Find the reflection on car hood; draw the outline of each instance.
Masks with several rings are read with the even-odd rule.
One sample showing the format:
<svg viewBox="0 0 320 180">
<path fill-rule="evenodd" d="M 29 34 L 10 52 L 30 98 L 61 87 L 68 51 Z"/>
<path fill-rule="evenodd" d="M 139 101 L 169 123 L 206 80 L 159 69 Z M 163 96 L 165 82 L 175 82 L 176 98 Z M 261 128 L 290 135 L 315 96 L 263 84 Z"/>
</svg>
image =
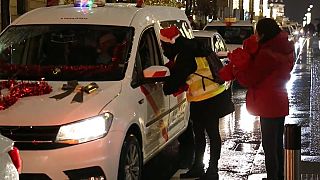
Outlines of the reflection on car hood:
<svg viewBox="0 0 320 180">
<path fill-rule="evenodd" d="M 121 87 L 121 82 L 95 82 L 99 87 L 97 90 L 89 94 L 83 93 L 83 103 L 75 102 L 71 102 L 76 93 L 76 90 L 69 95 L 59 100 L 50 97 L 66 92 L 60 88 L 67 82 L 48 82 L 51 87 L 52 85 L 52 93 L 38 96 L 32 96 L 21 98 L 17 102 L 0 113 L 0 126 L 44 126 L 65 124 L 68 123 L 96 115 L 101 111 L 103 107 L 115 98 L 119 94 Z M 91 82 L 79 82 L 79 85 L 84 86 L 88 85 Z"/>
<path fill-rule="evenodd" d="M 0 136 L 0 153 L 6 153 L 10 151 L 13 145 L 13 141 L 1 135 Z"/>
</svg>

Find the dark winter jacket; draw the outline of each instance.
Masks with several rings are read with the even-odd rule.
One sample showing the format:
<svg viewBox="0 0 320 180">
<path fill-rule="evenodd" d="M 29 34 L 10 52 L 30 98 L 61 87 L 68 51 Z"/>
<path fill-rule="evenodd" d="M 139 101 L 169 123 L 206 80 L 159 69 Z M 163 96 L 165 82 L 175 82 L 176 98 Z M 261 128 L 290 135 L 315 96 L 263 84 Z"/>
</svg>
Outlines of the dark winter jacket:
<svg viewBox="0 0 320 180">
<path fill-rule="evenodd" d="M 187 80 L 188 76 L 196 71 L 197 67 L 195 57 L 205 57 L 209 55 L 212 51 L 203 48 L 199 42 L 194 39 L 188 39 L 181 36 L 176 39 L 175 44 L 166 43 L 162 42 L 162 47 L 164 51 L 164 55 L 169 59 L 174 59 L 175 57 L 175 62 L 173 66 L 170 70 L 170 76 L 164 84 L 163 88 L 164 94 L 169 95 L 174 93 L 178 91 L 181 86 L 185 85 Z M 234 111 L 234 106 L 231 100 L 231 92 L 230 87 L 229 89 L 218 95 L 200 102 L 191 102 L 191 104 L 200 106 L 205 108 L 212 112 L 212 116 L 222 117 Z"/>
<path fill-rule="evenodd" d="M 246 99 L 246 103 L 247 109 L 251 114 L 267 118 L 281 117 L 289 114 L 289 105 L 288 96 L 286 88 L 286 84 L 290 78 L 290 73 L 293 67 L 294 53 L 293 55 L 294 49 L 293 43 L 288 41 L 288 36 L 286 32 L 281 32 L 275 37 L 260 45 L 256 54 L 246 70 L 238 71 L 234 74 L 240 83 L 248 88 Z"/>
</svg>

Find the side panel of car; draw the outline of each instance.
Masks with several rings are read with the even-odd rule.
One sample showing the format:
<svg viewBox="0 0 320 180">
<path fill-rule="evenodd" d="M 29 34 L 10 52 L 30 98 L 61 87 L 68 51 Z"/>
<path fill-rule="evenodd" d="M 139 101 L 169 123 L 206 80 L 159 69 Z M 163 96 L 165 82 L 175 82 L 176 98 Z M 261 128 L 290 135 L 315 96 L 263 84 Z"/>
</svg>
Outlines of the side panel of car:
<svg viewBox="0 0 320 180">
<path fill-rule="evenodd" d="M 188 116 L 185 111 L 187 105 L 185 92 L 175 97 L 171 95 L 170 98 L 170 111 L 171 111 L 170 115 L 169 126 L 169 138 L 173 138 L 177 136 L 182 131 L 180 130 L 184 128 L 187 126 L 188 118 L 186 121 L 187 116 Z M 189 38 L 193 38 L 192 28 L 187 20 L 182 19 L 178 21 L 176 20 L 171 20 L 160 22 L 160 28 L 165 28 L 174 25 L 178 27 L 180 31 L 182 36 Z M 168 60 L 164 55 L 163 57 L 166 61 L 167 62 Z"/>
<path fill-rule="evenodd" d="M 152 65 L 164 65 L 168 60 L 163 56 L 159 38 L 158 36 L 163 24 L 169 26 L 178 23 L 179 20 L 167 20 L 155 22 L 153 25 L 144 29 L 139 38 L 139 40 L 135 62 L 135 66 L 132 77 L 133 81 L 138 81 L 138 83 L 133 83 L 141 92 L 145 97 L 138 102 L 147 104 L 146 111 L 142 127 L 144 132 L 143 138 L 143 145 L 144 159 L 145 161 L 152 157 L 156 153 L 165 146 L 165 144 L 169 142 L 179 134 L 180 134 L 187 125 L 185 109 L 186 111 L 186 106 L 185 93 L 178 97 L 169 96 L 165 96 L 162 89 L 163 83 L 142 78 L 142 70 Z M 187 36 L 192 37 L 191 29 L 189 24 L 185 18 L 184 21 L 184 27 L 191 30 L 184 33 Z M 137 35 L 139 31 L 137 27 L 136 33 Z M 139 23 L 143 25 L 143 22 Z M 138 36 L 134 37 L 138 39 Z"/>
<path fill-rule="evenodd" d="M 134 123 L 139 125 L 140 129 L 142 149 L 144 162 L 145 162 L 161 149 L 169 139 L 168 136 L 168 125 L 170 112 L 169 109 L 169 96 L 164 96 L 162 88 L 162 83 L 154 80 L 147 79 L 143 77 L 143 70 L 153 65 L 163 65 L 163 61 L 159 43 L 158 42 L 154 28 L 151 24 L 143 29 L 137 28 L 135 30 L 135 35 L 132 50 L 132 57 L 130 57 L 128 68 L 128 73 L 132 72 L 125 78 L 123 91 L 120 96 L 125 96 L 128 98 L 132 99 L 131 106 L 137 107 L 134 113 L 129 117 L 130 123 L 125 125 L 130 126 Z"/>
<path fill-rule="evenodd" d="M 167 131 L 169 116 L 169 96 L 165 96 L 162 89 L 162 82 L 148 81 L 148 79 L 144 79 L 144 82 L 138 87 L 143 94 L 144 98 L 141 103 L 146 103 L 146 116 L 144 120 L 145 134 L 145 147 L 144 145 L 145 156 L 148 157 L 153 153 L 157 151 L 158 148 L 168 140 L 168 131 Z M 160 50 L 160 47 L 157 40 L 155 32 L 154 27 L 150 26 L 145 29 L 142 34 L 140 39 L 138 48 L 136 62 L 139 61 L 140 66 L 142 71 L 147 68 L 153 65 L 163 65 L 163 61 Z"/>
</svg>

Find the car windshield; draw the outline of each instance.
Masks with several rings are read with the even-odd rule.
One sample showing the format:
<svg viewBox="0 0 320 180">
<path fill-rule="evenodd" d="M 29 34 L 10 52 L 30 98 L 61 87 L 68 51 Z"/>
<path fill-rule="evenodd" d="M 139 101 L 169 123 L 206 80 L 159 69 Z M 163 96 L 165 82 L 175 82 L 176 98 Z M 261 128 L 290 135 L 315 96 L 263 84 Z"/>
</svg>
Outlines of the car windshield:
<svg viewBox="0 0 320 180">
<path fill-rule="evenodd" d="M 54 81 L 78 80 L 81 81 L 113 81 L 123 79 L 132 44 L 133 34 L 134 29 L 129 27 L 109 26 L 87 25 L 28 25 L 24 26 L 12 26 L 0 35 L 0 79 L 8 79 L 37 80 L 42 79 Z"/>
<path fill-rule="evenodd" d="M 254 32 L 253 27 L 249 26 L 208 26 L 204 29 L 207 30 L 215 30 L 219 32 L 219 33 L 223 38 L 227 44 L 242 44 L 245 39 L 251 36 Z"/>
</svg>

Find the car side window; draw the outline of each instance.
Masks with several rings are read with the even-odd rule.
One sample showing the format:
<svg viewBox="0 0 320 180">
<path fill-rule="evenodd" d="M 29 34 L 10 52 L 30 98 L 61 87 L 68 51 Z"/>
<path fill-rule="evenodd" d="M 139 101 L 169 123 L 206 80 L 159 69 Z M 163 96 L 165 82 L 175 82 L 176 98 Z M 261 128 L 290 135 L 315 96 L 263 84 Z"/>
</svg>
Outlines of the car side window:
<svg viewBox="0 0 320 180">
<path fill-rule="evenodd" d="M 219 48 L 218 51 L 227 51 L 227 47 L 223 39 L 220 35 L 216 35 L 217 42 L 219 45 L 218 44 Z"/>
<path fill-rule="evenodd" d="M 216 52 L 220 51 L 219 50 L 219 45 L 218 40 L 216 36 L 217 35 L 213 35 L 213 39 L 212 37 L 214 50 Z"/>
<path fill-rule="evenodd" d="M 142 84 L 143 78 L 143 73 L 142 71 L 147 68 L 154 65 L 164 65 L 160 50 L 160 47 L 157 40 L 154 28 L 150 27 L 150 28 L 146 29 L 141 36 L 138 47 L 136 57 L 135 64 L 135 68 L 133 72 L 133 82 L 130 84 L 134 87 L 139 86 L 141 82 Z"/>
<path fill-rule="evenodd" d="M 138 48 L 138 54 L 139 52 L 142 68 L 143 69 L 144 69 L 153 65 L 163 65 L 163 62 L 161 57 L 160 48 L 158 42 L 156 38 L 155 32 L 153 28 L 150 28 L 146 30 L 145 31 L 141 37 L 140 42 Z"/>
</svg>

